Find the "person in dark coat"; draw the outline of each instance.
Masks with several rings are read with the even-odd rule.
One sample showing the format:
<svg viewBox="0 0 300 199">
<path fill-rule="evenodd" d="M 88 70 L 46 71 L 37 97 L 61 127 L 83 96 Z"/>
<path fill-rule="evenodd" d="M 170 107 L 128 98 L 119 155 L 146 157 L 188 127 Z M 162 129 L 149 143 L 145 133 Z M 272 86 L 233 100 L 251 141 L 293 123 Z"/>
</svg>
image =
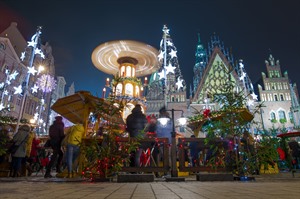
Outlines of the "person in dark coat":
<svg viewBox="0 0 300 199">
<path fill-rule="evenodd" d="M 50 144 L 53 151 L 53 155 L 51 156 L 51 160 L 47 166 L 45 175 L 43 176 L 46 178 L 50 178 L 52 177 L 51 172 L 51 170 L 55 163 L 56 161 L 56 172 L 59 173 L 61 172 L 61 164 L 63 157 L 63 152 L 61 148 L 61 143 L 65 136 L 64 133 L 64 124 L 61 116 L 57 116 L 56 115 L 55 120 L 51 126 L 50 126 L 49 130 Z"/>
<path fill-rule="evenodd" d="M 140 136 L 143 137 L 144 137 L 143 131 L 147 123 L 147 121 L 146 117 L 143 113 L 141 107 L 142 106 L 138 104 L 132 109 L 132 113 L 127 117 L 126 122 L 127 127 L 126 129 L 128 132 L 130 137 L 136 138 Z M 139 167 L 140 165 L 140 158 L 142 151 L 141 147 L 140 149 L 136 149 L 138 150 L 131 156 L 134 157 L 134 161 L 133 158 L 132 158 L 130 162 L 130 166 L 135 167 L 133 166 Z"/>
<path fill-rule="evenodd" d="M 13 140 L 14 144 L 18 146 L 15 152 L 11 154 L 12 156 L 12 160 L 11 167 L 12 165 L 11 176 L 13 177 L 17 177 L 21 176 L 20 172 L 22 164 L 22 162 L 25 158 L 26 154 L 26 146 L 29 135 L 31 129 L 29 125 L 22 125 L 18 130 L 18 132 L 14 135 Z"/>
<path fill-rule="evenodd" d="M 299 168 L 300 154 L 300 147 L 298 143 L 295 138 L 296 137 L 292 137 L 290 141 L 288 143 L 290 150 L 291 150 L 292 162 L 294 169 L 298 169 Z"/>
</svg>

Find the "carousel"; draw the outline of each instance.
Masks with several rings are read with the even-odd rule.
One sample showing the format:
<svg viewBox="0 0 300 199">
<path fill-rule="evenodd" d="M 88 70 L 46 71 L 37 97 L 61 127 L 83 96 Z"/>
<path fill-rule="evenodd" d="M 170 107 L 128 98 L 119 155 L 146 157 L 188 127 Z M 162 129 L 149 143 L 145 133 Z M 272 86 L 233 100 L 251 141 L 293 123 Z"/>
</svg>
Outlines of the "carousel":
<svg viewBox="0 0 300 199">
<path fill-rule="evenodd" d="M 147 86 L 147 76 L 158 70 L 159 64 L 157 57 L 158 55 L 158 50 L 147 44 L 141 42 L 130 40 L 118 40 L 114 41 L 110 41 L 102 44 L 95 48 L 92 54 L 92 61 L 96 68 L 109 75 L 113 75 L 115 79 L 120 79 L 116 84 L 114 80 L 110 82 L 108 77 L 106 81 L 106 84 L 116 96 L 116 98 L 126 104 L 122 113 L 122 118 L 125 120 L 135 105 L 139 103 L 142 107 L 144 113 L 146 110 L 146 100 L 143 94 L 144 86 Z M 140 78 L 145 76 L 145 82 L 143 84 Z"/>
</svg>

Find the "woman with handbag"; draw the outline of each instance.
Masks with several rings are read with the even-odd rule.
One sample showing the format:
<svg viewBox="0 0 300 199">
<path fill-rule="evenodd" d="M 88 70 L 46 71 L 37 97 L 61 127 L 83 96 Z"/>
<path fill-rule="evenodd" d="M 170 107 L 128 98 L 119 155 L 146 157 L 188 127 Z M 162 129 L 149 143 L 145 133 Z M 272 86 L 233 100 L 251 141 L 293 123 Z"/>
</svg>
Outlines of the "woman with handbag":
<svg viewBox="0 0 300 199">
<path fill-rule="evenodd" d="M 11 171 L 10 176 L 13 177 L 18 177 L 22 175 L 20 173 L 22 161 L 25 159 L 26 153 L 26 144 L 29 137 L 29 133 L 31 129 L 29 125 L 21 125 L 17 133 L 14 135 L 13 140 L 16 150 L 11 153 L 12 158 L 11 167 Z"/>
</svg>

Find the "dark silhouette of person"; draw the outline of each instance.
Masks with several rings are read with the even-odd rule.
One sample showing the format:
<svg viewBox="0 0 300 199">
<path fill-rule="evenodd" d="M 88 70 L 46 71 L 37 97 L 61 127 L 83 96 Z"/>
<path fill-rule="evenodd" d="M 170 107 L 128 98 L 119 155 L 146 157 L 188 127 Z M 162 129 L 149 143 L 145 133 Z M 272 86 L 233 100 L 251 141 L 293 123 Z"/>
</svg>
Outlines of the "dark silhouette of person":
<svg viewBox="0 0 300 199">
<path fill-rule="evenodd" d="M 144 137 L 143 130 L 145 129 L 147 122 L 146 116 L 143 113 L 141 107 L 142 106 L 138 104 L 132 109 L 132 113 L 127 117 L 126 122 L 127 127 L 126 128 L 129 134 L 129 136 L 133 138 Z M 130 166 L 133 167 L 135 166 L 138 167 L 140 166 L 140 158 L 142 151 L 142 149 L 140 148 L 135 151 L 137 152 L 132 153 L 131 156 Z"/>
<path fill-rule="evenodd" d="M 56 163 L 56 172 L 59 173 L 61 172 L 61 165 L 63 157 L 63 152 L 61 148 L 61 143 L 65 136 L 64 133 L 64 124 L 61 116 L 57 116 L 56 115 L 55 120 L 51 126 L 50 126 L 49 130 L 50 144 L 53 151 L 53 154 L 49 163 L 46 168 L 46 172 L 44 176 L 46 178 L 50 178 L 52 177 L 51 172 L 51 170 L 55 163 Z"/>
<path fill-rule="evenodd" d="M 289 147 L 291 151 L 292 160 L 292 164 L 294 168 L 295 169 L 299 168 L 300 154 L 300 147 L 298 143 L 293 136 L 291 139 L 292 140 L 288 142 Z"/>
</svg>

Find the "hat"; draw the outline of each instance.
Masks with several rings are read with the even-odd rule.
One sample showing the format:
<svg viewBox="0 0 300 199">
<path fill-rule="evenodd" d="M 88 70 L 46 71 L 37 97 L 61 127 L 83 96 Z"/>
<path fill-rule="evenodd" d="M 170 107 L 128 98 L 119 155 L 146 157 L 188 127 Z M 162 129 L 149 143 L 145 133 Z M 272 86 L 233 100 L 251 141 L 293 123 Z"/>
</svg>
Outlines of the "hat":
<svg viewBox="0 0 300 199">
<path fill-rule="evenodd" d="M 56 116 L 55 119 L 57 121 L 62 121 L 63 118 L 60 116 Z"/>
</svg>

